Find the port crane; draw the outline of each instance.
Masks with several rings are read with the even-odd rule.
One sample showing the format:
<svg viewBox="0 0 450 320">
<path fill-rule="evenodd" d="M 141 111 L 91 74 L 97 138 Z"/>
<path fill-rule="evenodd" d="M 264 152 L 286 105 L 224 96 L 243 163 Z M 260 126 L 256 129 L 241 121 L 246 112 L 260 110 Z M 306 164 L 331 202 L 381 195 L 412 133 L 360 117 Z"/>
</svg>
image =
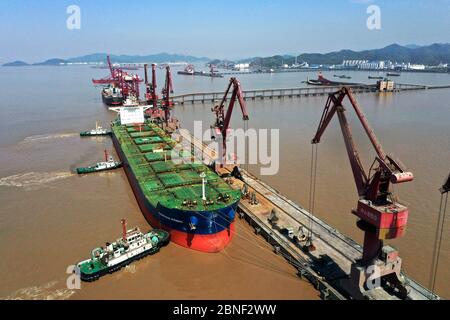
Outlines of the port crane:
<svg viewBox="0 0 450 320">
<path fill-rule="evenodd" d="M 316 133 L 311 144 L 318 144 L 329 123 L 335 114 L 338 116 L 339 122 L 344 139 L 359 198 L 356 209 L 351 211 L 359 218 L 357 225 L 364 233 L 364 239 L 362 259 L 352 265 L 350 286 L 349 290 L 353 291 L 355 295 L 362 294 L 370 289 L 369 281 L 376 281 L 393 289 L 401 296 L 405 297 L 407 294 L 401 273 L 401 259 L 398 255 L 398 251 L 389 246 L 383 246 L 383 241 L 387 239 L 393 239 L 401 237 L 404 233 L 406 228 L 408 215 L 408 208 L 395 200 L 390 191 L 390 184 L 396 184 L 413 181 L 413 174 L 404 170 L 402 165 L 391 156 L 386 154 L 374 133 L 353 94 L 351 88 L 343 87 L 342 89 L 329 95 Z M 364 170 L 354 142 L 349 124 L 346 117 L 343 100 L 347 97 L 372 144 L 377 154 L 368 172 Z"/>
<path fill-rule="evenodd" d="M 92 83 L 101 85 L 110 84 L 114 84 L 119 85 L 120 81 L 121 78 L 128 75 L 128 73 L 123 71 L 121 68 L 115 67 L 114 67 L 111 62 L 110 57 L 108 54 L 107 59 L 108 68 L 110 72 L 110 76 L 100 79 L 92 79 Z"/>
<path fill-rule="evenodd" d="M 145 98 L 147 102 L 147 103 L 152 104 L 155 109 L 157 106 L 158 96 L 156 92 L 157 85 L 156 82 L 156 64 L 153 63 L 151 66 L 152 68 L 152 80 L 150 84 L 148 81 L 148 71 L 147 73 L 148 65 L 144 63 L 144 81 L 146 89 Z"/>
<path fill-rule="evenodd" d="M 244 122 L 245 120 L 246 122 L 249 118 L 241 87 L 240 83 L 235 77 L 231 77 L 228 86 L 222 99 L 220 104 L 211 109 L 216 115 L 214 126 L 216 133 L 222 137 L 222 153 L 220 161 L 221 168 L 226 162 L 226 149 L 227 133 L 229 129 L 230 125 L 231 118 L 233 110 L 236 100 L 237 100 L 240 106 L 242 113 Z M 232 88 L 231 97 L 225 114 L 225 104 L 227 100 L 228 94 Z"/>
<path fill-rule="evenodd" d="M 173 93 L 173 88 L 171 72 L 170 67 L 168 64 L 166 67 L 166 71 L 165 84 L 162 90 L 162 96 L 161 107 L 164 113 L 164 120 L 167 126 L 170 118 L 170 109 L 172 108 L 173 104 L 173 103 L 170 99 L 170 94 Z"/>
<path fill-rule="evenodd" d="M 133 95 L 138 98 L 139 96 L 139 85 L 143 80 L 139 78 L 138 74 L 130 74 L 119 67 L 114 67 L 111 62 L 109 54 L 107 57 L 107 61 L 110 72 L 110 76 L 100 79 L 92 79 L 93 85 L 104 85 L 111 84 L 119 87 L 121 91 L 123 96 L 126 97 L 129 95 Z"/>
</svg>

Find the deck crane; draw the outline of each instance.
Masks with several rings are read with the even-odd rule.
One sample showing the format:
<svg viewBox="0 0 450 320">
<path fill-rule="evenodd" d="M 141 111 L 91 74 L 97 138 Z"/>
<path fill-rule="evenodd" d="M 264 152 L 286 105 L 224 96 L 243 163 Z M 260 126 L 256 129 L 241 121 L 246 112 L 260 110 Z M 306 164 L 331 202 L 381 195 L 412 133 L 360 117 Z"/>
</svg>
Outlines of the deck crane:
<svg viewBox="0 0 450 320">
<path fill-rule="evenodd" d="M 246 121 L 249 119 L 245 102 L 243 96 L 240 83 L 237 78 L 231 77 L 228 86 L 222 99 L 220 104 L 211 109 L 216 115 L 214 126 L 216 133 L 222 137 L 222 157 L 220 160 L 220 165 L 222 168 L 226 161 L 226 151 L 227 131 L 229 130 L 231 118 L 233 110 L 236 100 L 237 100 L 240 106 L 243 116 L 243 120 Z M 232 87 L 233 87 L 228 107 L 225 114 L 225 102 L 227 101 L 227 97 Z"/>
<path fill-rule="evenodd" d="M 170 94 L 173 93 L 172 77 L 171 74 L 170 66 L 166 65 L 166 73 L 165 84 L 162 90 L 162 97 L 161 106 L 164 113 L 164 120 L 167 127 L 170 117 L 170 109 L 172 108 L 173 104 L 173 103 L 170 99 Z"/>
<path fill-rule="evenodd" d="M 384 152 L 380 143 L 370 127 L 366 118 L 352 93 L 351 88 L 343 87 L 342 89 L 329 95 L 316 133 L 311 144 L 318 144 L 324 132 L 334 115 L 337 114 L 345 143 L 359 197 L 357 208 L 351 211 L 359 218 L 357 225 L 364 233 L 364 241 L 362 259 L 353 263 L 349 282 L 351 291 L 363 297 L 365 292 L 374 288 L 369 285 L 369 281 L 380 281 L 376 283 L 388 286 L 401 296 L 405 297 L 408 293 L 403 284 L 403 278 L 401 274 L 401 259 L 398 255 L 398 251 L 389 246 L 383 246 L 383 240 L 401 237 L 405 231 L 408 215 L 408 208 L 395 200 L 390 191 L 390 184 L 396 184 L 413 181 L 413 174 L 404 170 L 402 165 Z M 345 109 L 342 103 L 345 97 L 348 98 L 375 150 L 377 155 L 368 172 L 366 173 L 361 162 L 353 140 L 351 130 L 345 114 Z"/>
</svg>

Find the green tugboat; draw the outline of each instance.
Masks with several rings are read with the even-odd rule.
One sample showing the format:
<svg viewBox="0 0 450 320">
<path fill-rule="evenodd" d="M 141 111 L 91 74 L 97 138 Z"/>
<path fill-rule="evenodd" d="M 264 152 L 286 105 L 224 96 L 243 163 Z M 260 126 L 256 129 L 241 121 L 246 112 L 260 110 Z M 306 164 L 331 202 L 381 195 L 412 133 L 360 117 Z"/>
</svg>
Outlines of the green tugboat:
<svg viewBox="0 0 450 320">
<path fill-rule="evenodd" d="M 112 156 L 108 156 L 106 149 L 105 151 L 105 161 L 96 163 L 94 166 L 82 167 L 77 168 L 76 170 L 78 174 L 83 174 L 97 172 L 102 171 L 111 170 L 122 167 L 122 163 L 114 160 Z"/>
<path fill-rule="evenodd" d="M 168 244 L 170 237 L 169 233 L 160 229 L 155 229 L 143 234 L 137 227 L 129 230 L 126 229 L 126 219 L 121 219 L 122 229 L 122 238 L 118 239 L 112 243 L 106 243 L 105 248 L 99 247 L 92 250 L 91 258 L 80 262 L 77 265 L 80 275 L 81 280 L 89 282 L 97 280 L 103 275 L 117 271 L 127 265 L 148 255 L 158 252 L 160 248 Z"/>
<path fill-rule="evenodd" d="M 89 131 L 84 131 L 80 132 L 80 136 L 82 137 L 89 136 L 100 136 L 111 135 L 111 131 L 108 130 L 98 125 L 98 122 L 96 122 L 96 128 Z"/>
</svg>

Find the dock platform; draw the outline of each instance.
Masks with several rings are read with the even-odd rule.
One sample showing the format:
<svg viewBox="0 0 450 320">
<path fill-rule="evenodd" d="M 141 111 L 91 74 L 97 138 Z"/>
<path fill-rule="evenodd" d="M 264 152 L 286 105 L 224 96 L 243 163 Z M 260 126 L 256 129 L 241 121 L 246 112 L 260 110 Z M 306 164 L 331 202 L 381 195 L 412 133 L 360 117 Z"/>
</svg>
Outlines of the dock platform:
<svg viewBox="0 0 450 320">
<path fill-rule="evenodd" d="M 305 209 L 250 173 L 240 169 L 244 181 L 233 178 L 232 187 L 243 189 L 245 180 L 247 192 L 253 196 L 242 197 L 238 209 L 239 218 L 244 219 L 252 226 L 256 235 L 264 238 L 273 248 L 274 253 L 281 255 L 298 270 L 299 276 L 310 281 L 319 292 L 322 299 L 335 299 L 340 300 L 355 299 L 346 288 L 352 264 L 362 257 L 362 247 L 352 239 L 337 230 L 316 216 L 312 215 Z M 405 274 L 402 274 L 405 280 L 405 285 L 409 293 L 406 299 L 413 300 L 439 300 L 440 297 L 432 293 L 426 288 Z M 303 247 L 289 237 L 285 231 L 289 229 L 311 231 L 313 236 L 314 251 L 305 251 Z M 182 133 L 181 139 L 190 139 L 191 145 L 197 154 L 202 154 L 202 161 L 211 162 L 216 158 L 215 151 L 209 148 L 190 134 Z M 366 292 L 364 298 L 372 300 L 400 300 L 395 296 L 380 287 Z M 277 222 L 273 223 L 270 218 L 272 212 L 276 212 Z"/>
<path fill-rule="evenodd" d="M 249 101 L 256 100 L 294 98 L 300 98 L 320 96 L 326 96 L 341 89 L 342 85 L 337 86 L 313 86 L 305 87 L 283 88 L 274 88 L 247 90 L 242 91 L 244 100 Z M 189 93 L 178 95 L 174 95 L 170 97 L 171 101 L 175 104 L 179 104 L 212 103 L 220 101 L 223 98 L 224 92 L 198 92 L 196 93 Z M 411 91 L 416 90 L 441 89 L 450 88 L 450 85 L 434 86 L 430 86 L 410 84 L 403 84 L 397 83 L 393 92 Z M 376 85 L 368 85 L 361 84 L 357 85 L 349 85 L 355 93 L 380 93 Z M 229 95 L 231 98 L 231 93 Z"/>
</svg>

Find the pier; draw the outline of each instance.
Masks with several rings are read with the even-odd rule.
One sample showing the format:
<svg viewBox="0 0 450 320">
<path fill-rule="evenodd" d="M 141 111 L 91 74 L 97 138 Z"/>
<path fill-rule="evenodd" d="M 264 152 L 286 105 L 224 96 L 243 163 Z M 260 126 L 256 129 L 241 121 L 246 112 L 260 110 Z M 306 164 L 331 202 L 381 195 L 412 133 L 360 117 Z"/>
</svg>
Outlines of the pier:
<svg viewBox="0 0 450 320">
<path fill-rule="evenodd" d="M 234 179 L 231 186 L 242 190 L 245 183 L 249 196 L 244 196 L 239 203 L 238 212 L 238 217 L 246 221 L 254 230 L 256 236 L 263 237 L 273 248 L 273 252 L 282 256 L 298 270 L 298 276 L 312 283 L 319 292 L 322 299 L 344 300 L 349 299 L 396 300 L 400 298 L 379 287 L 365 292 L 364 296 L 355 296 L 349 288 L 350 274 L 353 263 L 361 258 L 363 248 L 357 243 L 285 196 L 250 173 L 241 168 L 242 180 Z M 405 286 L 409 293 L 406 299 L 413 300 L 437 300 L 441 298 L 434 294 L 406 274 L 402 273 L 405 281 Z M 296 230 L 302 229 L 311 232 L 315 251 L 308 251 L 287 235 L 286 230 Z M 196 153 L 202 155 L 203 160 L 211 162 L 215 159 L 215 152 L 189 134 L 182 133 L 180 138 L 189 140 Z M 276 212 L 277 222 L 273 223 L 272 212 Z"/>
<path fill-rule="evenodd" d="M 255 100 L 292 98 L 296 98 L 320 96 L 326 96 L 331 93 L 338 91 L 343 86 L 310 86 L 308 87 L 280 88 L 256 89 L 242 91 L 244 100 Z M 192 104 L 199 103 L 213 103 L 221 100 L 224 94 L 222 91 L 220 92 L 208 92 L 190 93 L 171 96 L 170 98 L 173 103 L 183 105 L 188 103 Z M 410 84 L 398 84 L 395 84 L 394 92 L 417 90 L 439 89 L 450 88 L 450 85 L 438 86 L 430 86 Z M 376 85 L 371 85 L 360 84 L 356 85 L 350 85 L 354 93 L 377 93 L 379 91 Z"/>
</svg>

